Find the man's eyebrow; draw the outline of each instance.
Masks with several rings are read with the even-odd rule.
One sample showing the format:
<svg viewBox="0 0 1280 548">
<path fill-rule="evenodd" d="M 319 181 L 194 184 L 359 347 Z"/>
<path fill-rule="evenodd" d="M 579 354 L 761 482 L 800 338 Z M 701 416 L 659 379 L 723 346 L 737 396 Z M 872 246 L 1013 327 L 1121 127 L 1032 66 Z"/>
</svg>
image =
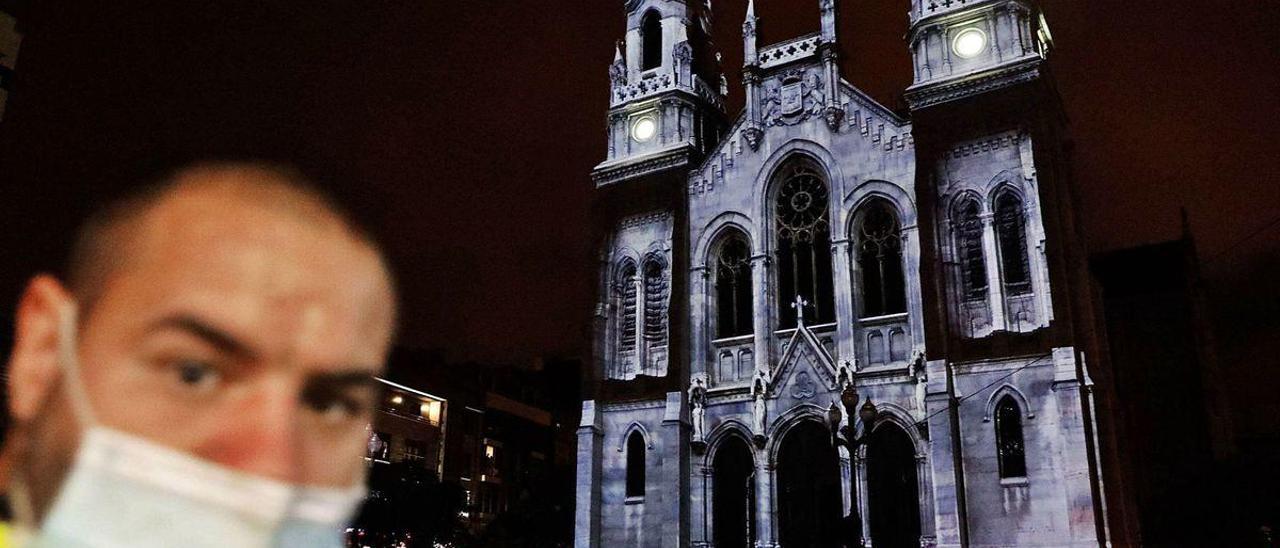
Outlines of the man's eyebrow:
<svg viewBox="0 0 1280 548">
<path fill-rule="evenodd" d="M 223 352 L 252 358 L 255 354 L 252 349 L 232 335 L 195 316 L 188 314 L 177 314 L 162 318 L 151 325 L 151 330 L 174 329 L 188 333 L 203 340 L 216 347 Z"/>
</svg>

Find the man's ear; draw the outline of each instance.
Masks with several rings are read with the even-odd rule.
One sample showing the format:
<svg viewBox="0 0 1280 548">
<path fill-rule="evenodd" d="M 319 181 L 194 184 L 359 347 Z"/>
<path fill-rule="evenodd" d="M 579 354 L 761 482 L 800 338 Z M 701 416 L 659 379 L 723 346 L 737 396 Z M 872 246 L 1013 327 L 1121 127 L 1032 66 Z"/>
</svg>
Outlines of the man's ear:
<svg viewBox="0 0 1280 548">
<path fill-rule="evenodd" d="M 9 379 L 9 413 L 15 424 L 20 425 L 31 421 L 51 394 L 61 376 L 59 350 L 62 315 L 74 303 L 71 295 L 59 281 L 47 274 L 40 274 L 32 279 L 21 296 L 16 313 L 15 340 L 8 367 Z"/>
</svg>

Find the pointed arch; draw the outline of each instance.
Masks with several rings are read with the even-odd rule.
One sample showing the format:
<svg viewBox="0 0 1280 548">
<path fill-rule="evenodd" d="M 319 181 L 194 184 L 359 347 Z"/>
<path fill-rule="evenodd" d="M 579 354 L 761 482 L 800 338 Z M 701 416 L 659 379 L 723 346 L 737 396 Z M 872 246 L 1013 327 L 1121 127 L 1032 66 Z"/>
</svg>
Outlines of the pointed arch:
<svg viewBox="0 0 1280 548">
<path fill-rule="evenodd" d="M 867 180 L 848 192 L 844 198 L 845 207 L 849 220 L 852 221 L 852 214 L 864 205 L 867 201 L 878 198 L 887 200 L 893 204 L 904 228 L 916 226 L 917 220 L 916 206 L 912 197 L 902 186 L 888 181 L 880 180 Z M 850 222 L 845 228 L 844 232 L 849 235 L 854 228 Z"/>
<path fill-rule="evenodd" d="M 903 430 L 911 441 L 917 456 L 927 457 L 929 453 L 927 442 L 921 434 L 919 422 L 912 419 L 912 415 L 910 411 L 900 406 L 890 402 L 875 402 L 878 412 L 875 420 L 871 427 L 871 433 L 886 424 L 892 424 Z M 865 446 L 859 450 L 865 451 Z M 865 452 L 861 453 L 865 457 Z"/>
<path fill-rule="evenodd" d="M 787 433 L 801 423 L 812 421 L 816 422 L 824 428 L 828 428 L 826 421 L 826 409 L 812 403 L 805 403 L 796 406 L 777 417 L 772 423 L 768 430 L 770 434 L 765 449 L 765 458 L 767 463 L 776 466 L 782 440 L 786 437 Z"/>
<path fill-rule="evenodd" d="M 639 422 L 632 422 L 623 432 L 620 438 L 616 449 L 620 453 L 625 452 L 627 442 L 633 434 L 639 434 L 644 441 L 646 449 L 653 450 L 654 446 L 653 438 L 644 425 Z"/>
<path fill-rule="evenodd" d="M 1025 420 L 1032 420 L 1036 416 L 1028 400 L 1023 393 L 1011 384 L 1005 383 L 993 392 L 989 397 L 984 408 L 983 422 L 992 422 L 996 406 L 1005 396 L 1012 397 L 1019 407 Z"/>
<path fill-rule="evenodd" d="M 709 467 L 713 465 L 717 453 L 730 438 L 737 438 L 746 443 L 748 448 L 752 447 L 752 434 L 750 428 L 742 422 L 736 419 L 730 419 L 725 421 L 707 436 L 707 447 L 704 458 L 705 465 Z M 755 452 L 751 451 L 752 461 L 756 459 Z"/>
<path fill-rule="evenodd" d="M 820 168 L 830 186 L 833 197 L 837 196 L 845 179 L 840 163 L 832 153 L 823 145 L 809 139 L 791 139 L 771 152 L 757 173 L 754 185 L 758 196 L 764 197 L 756 204 L 760 230 L 759 252 L 765 254 L 774 254 L 776 242 L 773 234 L 776 221 L 774 202 L 773 198 L 778 191 L 778 172 L 786 163 L 799 159 L 811 161 Z M 830 214 L 833 226 L 844 227 L 846 223 L 843 210 L 835 200 L 831 200 Z"/>
<path fill-rule="evenodd" d="M 736 230 L 742 233 L 752 245 L 751 249 L 753 255 L 763 253 L 753 229 L 754 223 L 750 217 L 745 214 L 734 211 L 728 211 L 718 215 L 705 224 L 693 249 L 692 255 L 694 264 L 709 265 L 714 259 L 712 250 L 715 243 L 719 241 L 725 232 L 732 230 Z"/>
<path fill-rule="evenodd" d="M 650 9 L 643 15 L 640 26 L 641 50 L 641 70 L 645 71 L 660 67 L 662 63 L 663 41 L 661 16 L 656 9 Z"/>
</svg>

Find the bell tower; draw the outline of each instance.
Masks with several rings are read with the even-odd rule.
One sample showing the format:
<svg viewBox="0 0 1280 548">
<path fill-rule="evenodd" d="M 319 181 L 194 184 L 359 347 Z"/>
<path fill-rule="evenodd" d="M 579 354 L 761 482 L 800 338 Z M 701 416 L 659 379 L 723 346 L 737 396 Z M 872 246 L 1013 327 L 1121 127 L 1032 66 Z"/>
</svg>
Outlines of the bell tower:
<svg viewBox="0 0 1280 548">
<path fill-rule="evenodd" d="M 724 101 L 726 86 L 719 69 L 719 59 L 709 34 L 711 11 L 708 0 L 627 0 L 626 5 L 627 29 L 625 37 L 618 44 L 610 68 L 610 104 L 607 129 L 608 151 L 606 160 L 595 169 L 593 177 L 598 187 L 633 179 L 649 174 L 675 169 L 686 171 L 718 140 L 724 124 Z"/>
<path fill-rule="evenodd" d="M 914 82 L 906 91 L 906 98 L 912 109 L 916 110 L 1033 80 L 1041 76 L 1042 66 L 1052 46 L 1052 39 L 1043 15 L 1024 0 L 912 0 L 908 41 L 914 61 Z"/>
</svg>

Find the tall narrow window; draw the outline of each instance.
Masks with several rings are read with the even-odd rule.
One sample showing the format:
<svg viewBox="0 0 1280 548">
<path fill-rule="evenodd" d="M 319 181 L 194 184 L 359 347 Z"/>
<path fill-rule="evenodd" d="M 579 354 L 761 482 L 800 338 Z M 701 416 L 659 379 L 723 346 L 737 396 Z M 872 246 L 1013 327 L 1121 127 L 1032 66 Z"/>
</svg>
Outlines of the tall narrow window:
<svg viewBox="0 0 1280 548">
<path fill-rule="evenodd" d="M 662 26 L 659 14 L 655 10 L 650 10 L 644 16 L 641 23 L 642 57 L 642 70 L 648 70 L 659 67 L 662 63 L 661 59 L 663 50 L 662 37 Z"/>
<path fill-rule="evenodd" d="M 902 263 L 902 247 L 901 228 L 893 206 L 883 199 L 877 199 L 867 204 L 859 213 L 855 230 L 855 234 L 862 287 L 862 316 L 867 317 L 906 312 L 904 271 Z"/>
<path fill-rule="evenodd" d="M 789 328 L 796 326 L 796 315 L 791 307 L 798 295 L 809 303 L 804 310 L 804 319 L 812 324 L 830 323 L 835 320 L 832 284 L 828 204 L 829 196 L 825 181 L 814 164 L 804 161 L 798 161 L 789 164 L 779 172 L 781 179 L 776 201 L 777 252 L 781 326 Z"/>
<path fill-rule="evenodd" d="M 626 497 L 643 497 L 645 489 L 645 443 L 642 434 L 638 431 L 634 431 L 629 436 L 626 449 Z"/>
<path fill-rule="evenodd" d="M 983 249 L 983 225 L 979 216 L 980 206 L 976 199 L 969 198 L 957 205 L 953 219 L 956 242 L 956 253 L 960 268 L 960 275 L 963 295 L 966 300 L 981 300 L 987 297 L 987 274 Z"/>
<path fill-rule="evenodd" d="M 636 340 L 636 318 L 638 301 L 636 277 L 637 273 L 635 265 L 628 262 L 623 268 L 619 280 L 620 303 L 619 332 L 619 348 L 622 353 L 634 351 Z"/>
<path fill-rule="evenodd" d="M 1005 192 L 996 200 L 995 218 L 1002 276 L 1007 295 L 1025 294 L 1031 292 L 1030 274 L 1029 269 L 1022 199 L 1012 192 Z"/>
<path fill-rule="evenodd" d="M 995 415 L 1000 478 L 1017 478 L 1026 477 L 1026 465 L 1021 411 L 1017 403 L 1012 396 L 1005 395 L 998 403 Z"/>
<path fill-rule="evenodd" d="M 664 272 L 663 264 L 656 260 L 650 260 L 645 263 L 644 274 L 644 339 L 651 345 L 664 345 L 666 338 L 666 324 L 667 282 Z"/>
<path fill-rule="evenodd" d="M 753 332 L 752 281 L 749 245 L 740 235 L 734 234 L 726 239 L 720 246 L 717 254 L 715 267 L 716 290 L 717 336 L 722 338 L 746 335 Z"/>
</svg>

